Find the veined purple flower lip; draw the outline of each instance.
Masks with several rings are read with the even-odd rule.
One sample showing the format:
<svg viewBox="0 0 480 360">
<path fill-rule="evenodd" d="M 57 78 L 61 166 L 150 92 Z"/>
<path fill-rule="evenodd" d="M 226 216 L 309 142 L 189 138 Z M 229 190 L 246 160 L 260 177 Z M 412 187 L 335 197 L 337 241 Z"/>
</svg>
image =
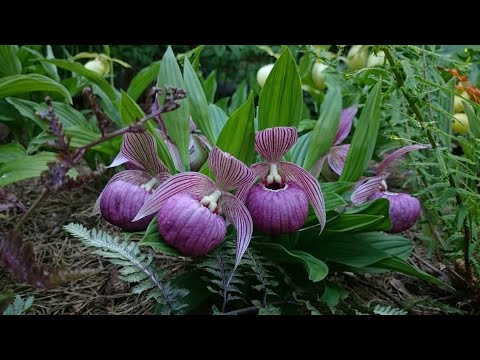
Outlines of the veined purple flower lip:
<svg viewBox="0 0 480 360">
<path fill-rule="evenodd" d="M 250 183 L 243 185 L 236 194 L 242 201 L 246 201 L 246 205 L 250 212 L 254 223 L 260 231 L 271 234 L 278 234 L 296 231 L 304 224 L 308 213 L 308 202 L 311 203 L 323 231 L 326 217 L 323 197 L 318 180 L 298 165 L 288 162 L 282 161 L 282 158 L 294 144 L 297 139 L 297 132 L 295 127 L 277 127 L 261 131 L 256 134 L 255 144 L 257 152 L 264 158 L 266 162 L 253 164 L 251 169 L 255 176 Z M 254 185 L 259 178 L 262 183 Z"/>
<path fill-rule="evenodd" d="M 137 170 L 125 170 L 114 175 L 110 180 L 98 198 L 93 212 L 100 212 L 107 221 L 128 231 L 138 231 L 145 230 L 148 226 L 149 222 L 153 219 L 153 215 L 137 223 L 133 223 L 132 220 L 154 190 L 171 175 L 167 174 L 167 169 L 158 157 L 155 139 L 149 133 L 125 133 L 123 140 L 120 155 L 118 155 L 112 164 L 118 165 L 123 163 L 134 167 Z"/>
</svg>

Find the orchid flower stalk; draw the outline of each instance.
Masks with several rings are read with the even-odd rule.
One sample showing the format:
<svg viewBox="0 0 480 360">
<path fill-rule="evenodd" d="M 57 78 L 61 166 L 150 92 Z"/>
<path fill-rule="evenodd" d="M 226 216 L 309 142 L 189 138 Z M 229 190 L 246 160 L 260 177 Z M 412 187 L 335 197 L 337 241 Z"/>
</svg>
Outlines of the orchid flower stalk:
<svg viewBox="0 0 480 360">
<path fill-rule="evenodd" d="M 428 146 L 419 144 L 403 147 L 386 156 L 383 160 L 377 167 L 375 171 L 376 176 L 360 180 L 351 196 L 352 204 L 359 205 L 378 198 L 385 198 L 389 200 L 389 214 L 392 225 L 390 233 L 397 233 L 409 229 L 417 220 L 420 214 L 421 209 L 421 205 L 418 199 L 406 193 L 396 193 L 388 191 L 386 179 L 390 174 L 385 169 L 401 156 L 411 151 L 427 148 Z"/>
<path fill-rule="evenodd" d="M 144 203 L 158 186 L 170 176 L 165 165 L 161 161 L 158 157 L 155 139 L 148 133 L 134 133 L 128 132 L 124 134 L 120 155 L 134 170 L 125 170 L 114 175 L 110 180 L 98 198 L 94 208 L 94 213 L 100 212 L 105 219 L 112 224 L 118 226 L 127 231 L 136 231 L 145 230 L 148 226 L 153 217 L 146 218 L 139 222 L 132 222 L 134 217 Z"/>
<path fill-rule="evenodd" d="M 297 140 L 297 130 L 293 127 L 276 127 L 257 132 L 255 140 L 255 147 L 258 152 L 266 161 L 254 164 L 250 167 L 255 177 L 250 183 L 245 185 L 240 188 L 237 195 L 242 201 L 246 200 L 246 205 L 250 212 L 255 226 L 265 234 L 277 234 L 293 232 L 304 226 L 308 213 L 308 203 L 311 204 L 323 230 L 326 220 L 323 196 L 317 179 L 302 168 L 294 163 L 282 161 L 282 158 Z M 262 179 L 259 184 L 254 185 L 258 179 Z"/>
<path fill-rule="evenodd" d="M 211 152 L 208 159 L 208 164 L 216 179 L 215 181 L 203 174 L 195 172 L 186 172 L 177 174 L 168 179 L 149 197 L 136 216 L 133 221 L 141 220 L 147 216 L 158 213 L 158 231 L 165 241 L 185 255 L 196 257 L 207 254 L 217 247 L 224 239 L 228 223 L 233 224 L 237 232 L 237 242 L 236 265 L 238 265 L 249 244 L 253 230 L 253 223 L 249 212 L 241 200 L 228 192 L 252 181 L 254 175 L 247 166 L 231 155 L 215 147 Z M 223 219 L 222 214 L 226 216 L 227 222 Z"/>
<path fill-rule="evenodd" d="M 350 144 L 340 145 L 348 135 L 352 127 L 353 121 L 358 109 L 356 105 L 354 105 L 342 110 L 339 126 L 333 145 L 327 154 L 320 157 L 319 159 L 310 170 L 310 173 L 316 178 L 318 178 L 323 169 L 325 173 L 327 173 L 325 161 L 327 161 L 328 165 L 333 172 L 339 176 L 340 176 L 343 170 L 348 152 L 350 148 Z"/>
</svg>

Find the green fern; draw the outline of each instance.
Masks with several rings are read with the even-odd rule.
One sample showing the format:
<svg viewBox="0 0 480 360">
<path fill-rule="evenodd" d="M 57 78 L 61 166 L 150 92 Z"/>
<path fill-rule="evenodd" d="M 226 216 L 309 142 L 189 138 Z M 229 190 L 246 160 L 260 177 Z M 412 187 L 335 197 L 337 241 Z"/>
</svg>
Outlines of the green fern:
<svg viewBox="0 0 480 360">
<path fill-rule="evenodd" d="M 176 314 L 181 314 L 183 309 L 188 306 L 182 301 L 189 292 L 187 289 L 178 289 L 169 282 L 164 280 L 165 272 L 158 270 L 153 263 L 153 255 L 151 252 L 143 253 L 135 242 L 124 240 L 123 242 L 118 238 L 96 229 L 89 230 L 79 224 L 72 223 L 64 226 L 64 229 L 89 247 L 98 248 L 93 253 L 108 259 L 111 263 L 120 267 L 119 271 L 120 279 L 130 283 L 138 283 L 131 291 L 135 294 L 142 294 L 145 290 L 149 292 L 147 298 L 152 298 L 162 305 L 161 315 Z"/>
<path fill-rule="evenodd" d="M 34 298 L 33 296 L 29 296 L 28 298 L 24 299 L 18 295 L 15 298 L 14 302 L 7 307 L 7 308 L 3 313 L 3 315 L 24 315 L 31 311 L 32 306 Z"/>
<path fill-rule="evenodd" d="M 244 274 L 250 274 L 254 276 L 258 280 L 258 284 L 254 286 L 255 289 L 262 293 L 262 299 L 261 304 L 266 307 L 267 303 L 267 296 L 270 295 L 275 296 L 279 296 L 271 289 L 278 286 L 280 284 L 274 280 L 274 277 L 268 269 L 268 267 L 275 265 L 269 263 L 267 259 L 263 256 L 259 255 L 254 249 L 250 248 L 246 252 L 242 264 L 246 269 Z"/>
<path fill-rule="evenodd" d="M 373 309 L 373 313 L 377 315 L 407 315 L 407 311 L 389 306 L 390 305 L 386 306 L 377 304 Z"/>
<path fill-rule="evenodd" d="M 223 245 L 196 266 L 209 273 L 210 276 L 206 276 L 202 277 L 203 280 L 215 286 L 208 285 L 207 287 L 209 291 L 222 297 L 223 301 L 221 312 L 216 306 L 212 307 L 213 314 L 225 313 L 227 303 L 230 301 L 243 299 L 238 295 L 233 295 L 242 293 L 238 286 L 244 284 L 244 281 L 239 278 L 241 271 L 240 265 L 233 273 L 235 258 L 235 245 L 230 241 L 226 241 Z"/>
</svg>

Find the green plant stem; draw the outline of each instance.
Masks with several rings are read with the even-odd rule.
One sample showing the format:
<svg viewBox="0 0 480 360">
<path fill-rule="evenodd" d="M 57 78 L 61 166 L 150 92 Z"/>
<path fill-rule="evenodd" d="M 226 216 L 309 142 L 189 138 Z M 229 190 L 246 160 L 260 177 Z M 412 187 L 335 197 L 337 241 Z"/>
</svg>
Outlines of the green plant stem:
<svg viewBox="0 0 480 360">
<path fill-rule="evenodd" d="M 44 198 L 47 194 L 48 192 L 47 188 L 44 187 L 38 197 L 25 213 L 23 215 L 17 223 L 14 228 L 14 231 L 17 231 L 29 216 L 32 212 L 39 204 Z"/>
<path fill-rule="evenodd" d="M 399 69 L 397 63 L 391 53 L 389 48 L 385 46 L 382 49 L 395 77 L 400 90 L 404 96 L 411 110 L 414 114 L 418 122 L 424 125 L 426 122 L 420 110 L 411 94 L 407 92 L 404 86 L 403 74 Z M 472 278 L 471 267 L 469 256 L 469 249 L 471 234 L 465 217 L 463 222 L 464 240 L 464 256 L 466 280 L 470 283 Z M 433 149 L 437 149 L 437 144 L 431 132 L 428 128 L 424 127 L 427 137 Z M 451 172 L 448 176 L 448 182 L 452 188 L 457 188 L 455 181 Z M 463 202 L 461 197 L 457 192 L 455 196 L 458 205 L 462 206 Z"/>
</svg>

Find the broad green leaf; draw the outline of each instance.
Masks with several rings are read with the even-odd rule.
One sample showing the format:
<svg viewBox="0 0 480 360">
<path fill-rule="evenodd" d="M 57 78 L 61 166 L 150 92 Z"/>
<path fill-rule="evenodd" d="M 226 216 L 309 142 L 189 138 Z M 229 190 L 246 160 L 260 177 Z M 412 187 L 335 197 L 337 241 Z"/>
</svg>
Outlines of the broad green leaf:
<svg viewBox="0 0 480 360">
<path fill-rule="evenodd" d="M 162 116 L 164 120 L 168 135 L 178 148 L 181 158 L 186 170 L 189 170 L 189 156 L 188 149 L 190 136 L 189 123 L 190 112 L 188 100 L 187 99 L 179 100 L 180 106 L 177 110 L 163 114 Z M 161 88 L 167 85 L 185 89 L 185 85 L 183 80 L 182 75 L 174 54 L 170 46 L 169 46 L 162 60 L 158 81 L 158 87 Z"/>
<path fill-rule="evenodd" d="M 242 161 L 248 166 L 252 164 L 255 155 L 254 140 L 255 142 L 254 119 L 254 111 L 253 92 L 251 92 L 246 102 L 237 110 L 231 115 L 220 134 L 217 141 L 216 145 L 222 150 L 229 153 L 238 159 Z"/>
<path fill-rule="evenodd" d="M 211 144 L 214 144 L 216 139 L 213 132 L 211 124 L 211 118 L 207 100 L 200 82 L 195 72 L 187 58 L 186 57 L 184 65 L 184 78 L 189 106 L 193 120 L 207 138 Z"/>
<path fill-rule="evenodd" d="M 119 100 L 119 94 L 114 87 L 111 86 L 103 77 L 96 73 L 85 68 L 82 64 L 75 62 L 71 62 L 66 60 L 56 59 L 51 59 L 49 60 L 43 60 L 49 63 L 56 65 L 58 67 L 71 71 L 75 73 L 83 76 L 94 83 L 100 88 L 104 91 L 111 101 L 115 102 Z"/>
<path fill-rule="evenodd" d="M 209 103 L 213 103 L 214 101 L 217 88 L 216 73 L 215 69 L 209 75 L 202 83 L 202 87 L 203 87 L 206 98 Z"/>
<path fill-rule="evenodd" d="M 343 171 L 340 178 L 341 181 L 357 181 L 362 175 L 372 157 L 374 151 L 378 133 L 380 121 L 381 103 L 381 81 L 379 81 L 368 96 L 365 106 L 363 108 L 354 133 Z"/>
<path fill-rule="evenodd" d="M 138 99 L 147 88 L 149 86 L 156 81 L 160 70 L 160 61 L 156 61 L 147 67 L 138 72 L 138 73 L 131 81 L 129 86 L 127 90 L 128 95 L 135 101 L 139 100 Z"/>
<path fill-rule="evenodd" d="M 8 76 L 0 79 L 0 98 L 2 98 L 37 91 L 54 92 L 58 93 L 67 99 L 72 104 L 72 99 L 67 89 L 59 83 L 45 76 L 37 74 L 30 74 L 28 75 L 20 75 Z"/>
<path fill-rule="evenodd" d="M 229 114 L 231 114 L 236 110 L 246 101 L 247 97 L 247 84 L 246 80 L 243 80 L 238 86 L 234 94 L 232 95 L 229 108 Z"/>
<path fill-rule="evenodd" d="M 302 116 L 303 100 L 301 82 L 296 63 L 289 49 L 285 48 L 270 73 L 260 94 L 258 114 L 258 130 L 260 131 L 269 128 L 280 126 L 298 126 Z"/>
<path fill-rule="evenodd" d="M 228 97 L 224 97 L 220 99 L 214 104 L 217 106 L 222 109 L 226 114 L 228 110 L 227 108 L 227 105 L 230 98 Z"/>
<path fill-rule="evenodd" d="M 22 70 L 22 64 L 17 56 L 18 46 L 16 45 L 0 45 L 0 77 L 8 76 L 17 75 L 21 74 Z"/>
<path fill-rule="evenodd" d="M 60 82 L 61 80 L 58 74 L 56 66 L 52 64 L 47 63 L 43 61 L 40 61 L 40 63 L 43 68 L 48 76 L 56 81 Z M 40 52 L 25 46 L 22 49 L 34 55 L 38 60 L 42 60 L 46 58 L 40 53 Z M 53 59 L 54 58 L 53 53 L 51 50 L 51 46 L 49 45 L 46 49 L 50 49 L 49 54 L 49 59 Z"/>
<path fill-rule="evenodd" d="M 58 117 L 64 128 L 67 128 L 75 126 L 98 132 L 99 132 L 97 126 L 89 123 L 83 114 L 68 104 L 57 102 L 52 102 L 55 113 Z M 39 104 L 35 104 L 34 109 L 36 111 L 44 111 L 48 109 L 47 105 L 43 103 Z"/>
<path fill-rule="evenodd" d="M 10 161 L 0 166 L 0 186 L 4 186 L 17 181 L 40 176 L 43 171 L 48 170 L 47 163 L 56 160 L 56 154 L 51 152 L 41 152 L 32 156 L 23 156 Z"/>
<path fill-rule="evenodd" d="M 0 99 L 0 122 L 13 122 L 12 126 L 15 128 L 17 125 L 21 125 L 17 121 L 22 117 L 20 116 L 19 116 L 18 112 L 15 107 L 14 107 L 5 100 L 7 99 Z"/>
<path fill-rule="evenodd" d="M 329 233 L 335 233 L 333 232 L 341 233 L 346 232 L 351 233 L 355 233 L 369 231 L 374 230 L 388 230 L 390 227 L 390 223 L 387 229 L 384 227 L 382 223 L 386 216 L 380 215 L 350 214 L 344 214 L 339 217 L 328 223 L 325 230 Z"/>
<path fill-rule="evenodd" d="M 318 282 L 324 279 L 328 273 L 328 268 L 326 264 L 311 254 L 298 250 L 293 250 L 289 251 L 279 244 L 273 243 L 258 243 L 265 248 L 269 248 L 265 252 L 270 260 L 287 263 L 299 263 L 304 267 L 308 274 L 310 280 L 314 282 Z"/>
<path fill-rule="evenodd" d="M 325 195 L 325 193 L 333 192 L 339 194 L 341 194 L 348 190 L 352 187 L 354 183 L 348 182 L 342 182 L 338 181 L 336 182 L 324 182 L 320 184 L 321 186 L 322 191 Z"/>
<path fill-rule="evenodd" d="M 64 129 L 66 135 L 71 138 L 70 142 L 70 146 L 74 148 L 80 148 L 100 138 L 101 136 L 100 132 L 94 131 L 90 129 L 83 127 L 73 126 Z M 91 149 L 104 153 L 108 155 L 115 156 L 119 152 L 121 140 L 120 138 L 114 138 L 97 145 Z"/>
<path fill-rule="evenodd" d="M 343 198 L 339 195 L 333 192 L 330 192 L 326 193 L 322 191 L 323 193 L 325 205 L 325 211 L 328 211 L 333 210 L 338 207 L 343 206 L 347 204 Z M 310 219 L 310 215 L 311 215 L 312 215 L 312 219 L 316 218 L 316 216 L 312 208 L 312 212 L 309 215 L 309 221 Z"/>
<path fill-rule="evenodd" d="M 308 153 L 310 141 L 311 141 L 312 132 L 309 132 L 299 137 L 297 141 L 293 146 L 290 152 L 292 155 L 292 162 L 302 167 L 304 167 L 305 161 L 306 158 Z"/>
<path fill-rule="evenodd" d="M 313 256 L 357 268 L 361 268 L 377 262 L 390 256 L 390 255 L 382 251 L 371 246 L 365 238 L 369 237 L 371 233 L 360 233 L 356 234 L 346 233 L 327 234 L 323 233 L 320 239 L 313 237 L 311 232 L 303 231 L 298 244 L 298 248 L 313 255 Z M 387 239 L 389 235 L 385 234 Z M 318 235 L 318 230 L 315 231 Z"/>
<path fill-rule="evenodd" d="M 380 232 L 371 232 L 368 236 L 363 238 L 363 241 L 367 242 L 369 245 L 390 255 L 396 256 L 402 259 L 406 260 L 410 255 L 413 249 L 413 242 L 409 239 L 402 236 L 396 235 L 387 234 Z"/>
<path fill-rule="evenodd" d="M 325 279 L 323 283 L 325 287 L 324 291 L 320 299 L 326 303 L 330 308 L 334 308 L 340 303 L 348 296 L 348 292 L 342 287 L 338 284 L 329 280 Z"/>
<path fill-rule="evenodd" d="M 332 146 L 339 126 L 342 103 L 341 93 L 339 87 L 335 87 L 329 89 L 321 106 L 320 116 L 312 133 L 309 147 L 305 161 L 305 169 L 310 169 L 322 155 L 326 154 Z"/>
<path fill-rule="evenodd" d="M 212 144 L 215 144 L 222 130 L 228 119 L 228 117 L 224 111 L 221 108 L 214 104 L 209 104 L 209 108 L 211 120 L 212 120 L 211 125 L 214 138 L 214 140 Z"/>
<path fill-rule="evenodd" d="M 153 118 L 145 123 L 145 126 L 148 132 L 155 138 L 157 145 L 159 156 L 161 160 L 167 167 L 173 175 L 175 167 L 170 153 L 154 121 L 156 121 Z M 145 116 L 144 112 L 128 94 L 123 91 L 121 93 L 121 114 L 123 121 L 127 124 L 131 124 Z"/>
<path fill-rule="evenodd" d="M 93 93 L 99 97 L 101 101 L 100 103 L 105 114 L 107 114 L 112 121 L 120 127 L 122 127 L 125 125 L 120 115 L 119 108 L 119 101 L 112 101 L 106 93 L 96 84 L 92 84 Z M 82 88 L 87 85 L 85 84 Z"/>
<path fill-rule="evenodd" d="M 357 228 L 357 231 L 361 230 L 365 232 L 368 231 L 387 231 L 391 229 L 391 225 L 389 213 L 389 201 L 386 199 L 380 198 L 362 205 L 358 206 L 348 209 L 342 217 L 346 216 L 344 220 L 349 219 L 348 221 L 351 221 L 356 218 L 359 222 L 360 217 L 354 215 L 376 216 L 380 216 L 377 221 L 373 221 L 369 224 L 367 224 L 368 220 L 369 219 L 365 218 L 365 224 L 362 226 Z M 340 220 L 336 227 L 341 226 L 342 220 Z"/>
<path fill-rule="evenodd" d="M 400 272 L 407 275 L 447 288 L 452 291 L 455 291 L 455 289 L 447 284 L 436 278 L 411 265 L 404 260 L 396 256 L 391 256 L 389 257 L 370 265 L 369 268 L 374 268 L 383 269 L 387 270 Z"/>
<path fill-rule="evenodd" d="M 2 145 L 0 147 L 0 164 L 8 162 L 27 155 L 26 151 L 23 147 L 23 146 L 17 143 L 10 143 L 12 144 L 8 144 Z"/>
</svg>

